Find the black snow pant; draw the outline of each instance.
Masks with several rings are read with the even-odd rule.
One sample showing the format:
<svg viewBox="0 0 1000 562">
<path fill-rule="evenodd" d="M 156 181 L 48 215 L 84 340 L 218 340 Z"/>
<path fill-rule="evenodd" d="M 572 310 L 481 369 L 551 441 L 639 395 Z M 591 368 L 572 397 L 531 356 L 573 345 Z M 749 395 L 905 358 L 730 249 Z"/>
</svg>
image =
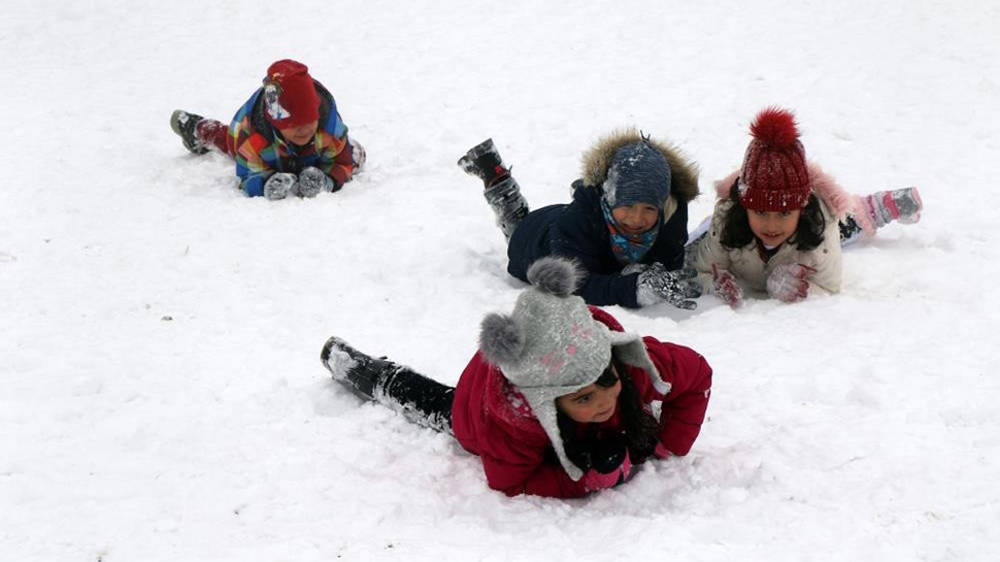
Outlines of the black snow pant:
<svg viewBox="0 0 1000 562">
<path fill-rule="evenodd" d="M 376 401 L 404 414 L 410 421 L 441 432 L 452 433 L 451 422 L 451 412 L 455 388 L 435 381 L 405 366 L 397 364 L 384 358 L 374 358 L 358 351 L 342 340 L 334 337 L 329 339 L 321 354 L 322 362 L 332 374 L 333 379 L 343 384 L 364 399 Z"/>
</svg>

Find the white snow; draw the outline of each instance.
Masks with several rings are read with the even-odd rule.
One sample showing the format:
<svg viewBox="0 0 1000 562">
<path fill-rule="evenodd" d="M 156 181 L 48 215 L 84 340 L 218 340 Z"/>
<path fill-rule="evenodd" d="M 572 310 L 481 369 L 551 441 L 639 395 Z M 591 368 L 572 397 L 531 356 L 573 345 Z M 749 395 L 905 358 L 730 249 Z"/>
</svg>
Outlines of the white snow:
<svg viewBox="0 0 1000 562">
<path fill-rule="evenodd" d="M 1000 157 L 1000 8 L 987 2 L 904 1 L 675 3 L 632 0 L 577 3 L 463 2 L 127 3 L 11 0 L 0 20 L 0 49 L 6 89 L 0 204 L 0 560 L 607 560 L 629 558 L 692 560 L 995 560 L 1000 552 L 1000 415 L 997 182 Z M 890 225 L 872 242 L 846 251 L 843 293 L 794 305 L 758 300 L 735 312 L 706 296 L 692 314 L 665 305 L 642 311 L 610 310 L 628 329 L 696 348 L 716 369 L 709 418 L 688 457 L 647 464 L 628 485 L 577 502 L 505 496 L 487 489 L 480 463 L 446 436 L 414 426 L 387 408 L 365 403 L 331 380 L 318 358 L 327 336 L 338 335 L 362 351 L 387 356 L 453 385 L 475 348 L 479 321 L 490 311 L 509 311 L 522 285 L 505 273 L 505 247 L 476 181 L 454 165 L 465 150 L 492 135 L 534 208 L 566 200 L 583 151 L 613 128 L 632 125 L 677 145 L 700 164 L 702 195 L 691 208 L 691 228 L 713 208 L 712 183 L 740 164 L 754 113 L 772 103 L 795 110 L 807 153 L 854 192 L 919 185 L 926 209 L 919 225 Z M 346 123 L 368 151 L 368 168 L 339 193 L 279 202 L 245 198 L 234 189 L 233 165 L 220 155 L 189 156 L 167 123 L 177 107 L 227 121 L 258 85 L 269 63 L 286 56 L 300 60 L 333 92 Z"/>
</svg>

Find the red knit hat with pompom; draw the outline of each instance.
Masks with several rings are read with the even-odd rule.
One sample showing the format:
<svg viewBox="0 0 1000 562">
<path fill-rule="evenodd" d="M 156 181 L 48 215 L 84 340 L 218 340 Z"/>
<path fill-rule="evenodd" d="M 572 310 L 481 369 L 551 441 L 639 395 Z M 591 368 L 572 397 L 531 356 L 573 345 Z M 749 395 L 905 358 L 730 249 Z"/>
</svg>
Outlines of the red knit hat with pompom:
<svg viewBox="0 0 1000 562">
<path fill-rule="evenodd" d="M 803 145 L 798 139 L 799 135 L 793 115 L 789 111 L 770 106 L 759 113 L 750 128 L 753 139 L 748 146 L 741 171 L 739 188 L 741 204 L 749 210 L 762 211 L 786 211 L 804 208 L 811 192 Z"/>
<path fill-rule="evenodd" d="M 298 126 L 318 120 L 320 100 L 312 78 L 309 74 L 307 65 L 290 59 L 282 59 L 270 65 L 264 80 L 265 116 L 272 125 L 280 129 Z"/>
</svg>

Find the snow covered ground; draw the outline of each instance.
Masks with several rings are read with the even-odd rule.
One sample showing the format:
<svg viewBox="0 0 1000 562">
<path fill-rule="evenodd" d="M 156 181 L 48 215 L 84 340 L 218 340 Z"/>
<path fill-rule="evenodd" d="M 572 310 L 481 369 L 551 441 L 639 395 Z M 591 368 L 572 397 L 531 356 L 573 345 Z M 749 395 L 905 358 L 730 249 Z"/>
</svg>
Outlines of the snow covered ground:
<svg viewBox="0 0 1000 562">
<path fill-rule="evenodd" d="M 513 1 L 484 3 L 448 1 L 73 3 L 11 0 L 0 23 L 7 131 L 0 141 L 0 330 L 0 559 L 13 561 L 246 560 L 609 560 L 624 557 L 688 560 L 995 560 L 1000 554 L 1000 419 L 997 179 L 1000 175 L 1000 8 L 977 1 L 798 2 Z M 488 312 L 509 310 L 522 285 L 506 275 L 504 244 L 476 183 L 454 165 L 465 149 L 492 135 L 534 207 L 566 200 L 584 148 L 612 128 L 629 124 L 676 143 L 700 164 L 703 195 L 691 208 L 694 219 L 710 213 L 712 182 L 740 164 L 754 112 L 773 103 L 796 110 L 808 155 L 857 193 L 917 184 L 927 207 L 919 225 L 887 227 L 874 242 L 846 252 L 843 294 L 792 305 L 758 300 L 735 312 L 706 296 L 693 314 L 664 306 L 641 311 L 610 309 L 629 329 L 697 348 L 716 369 L 709 418 L 689 457 L 646 465 L 628 485 L 579 501 L 505 497 L 486 488 L 480 463 L 447 437 L 417 428 L 382 407 L 362 403 L 329 380 L 317 354 L 331 333 L 453 384 L 474 350 L 479 320 Z M 257 86 L 267 64 L 284 56 L 301 60 L 334 92 L 345 120 L 368 150 L 369 167 L 339 193 L 275 203 L 236 192 L 231 163 L 221 156 L 191 157 L 168 127 L 169 112 L 178 107 L 226 120 Z"/>
</svg>

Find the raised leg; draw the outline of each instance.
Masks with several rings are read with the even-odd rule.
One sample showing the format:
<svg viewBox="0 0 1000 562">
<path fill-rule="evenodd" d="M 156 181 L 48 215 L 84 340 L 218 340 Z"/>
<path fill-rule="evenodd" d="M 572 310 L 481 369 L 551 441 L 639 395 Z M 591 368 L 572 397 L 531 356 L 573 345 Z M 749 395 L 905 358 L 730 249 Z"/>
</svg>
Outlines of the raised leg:
<svg viewBox="0 0 1000 562">
<path fill-rule="evenodd" d="M 510 175 L 509 168 L 505 166 L 492 140 L 488 139 L 471 149 L 458 161 L 458 165 L 467 173 L 480 178 L 484 185 L 484 195 L 496 217 L 497 223 L 506 238 L 509 239 L 517 225 L 529 213 L 529 206 L 520 191 L 519 185 Z"/>
<path fill-rule="evenodd" d="M 172 130 L 181 137 L 184 147 L 194 154 L 203 154 L 208 152 L 208 147 L 203 144 L 199 139 L 196 132 L 197 127 L 200 122 L 205 119 L 201 116 L 181 110 L 175 110 L 172 114 L 170 120 L 170 125 Z"/>
<path fill-rule="evenodd" d="M 181 137 L 183 145 L 191 152 L 195 154 L 203 154 L 214 148 L 225 154 L 233 156 L 233 151 L 228 145 L 228 125 L 214 119 L 207 119 L 199 115 L 181 110 L 176 110 L 171 114 L 170 124 L 173 131 Z"/>
<path fill-rule="evenodd" d="M 894 221 L 904 224 L 912 224 L 919 221 L 923 205 L 918 189 L 914 186 L 895 190 L 877 192 L 864 196 L 856 196 L 851 213 L 846 219 L 840 222 L 841 241 L 842 245 L 847 245 L 860 239 L 873 237 L 878 229 Z"/>
</svg>

